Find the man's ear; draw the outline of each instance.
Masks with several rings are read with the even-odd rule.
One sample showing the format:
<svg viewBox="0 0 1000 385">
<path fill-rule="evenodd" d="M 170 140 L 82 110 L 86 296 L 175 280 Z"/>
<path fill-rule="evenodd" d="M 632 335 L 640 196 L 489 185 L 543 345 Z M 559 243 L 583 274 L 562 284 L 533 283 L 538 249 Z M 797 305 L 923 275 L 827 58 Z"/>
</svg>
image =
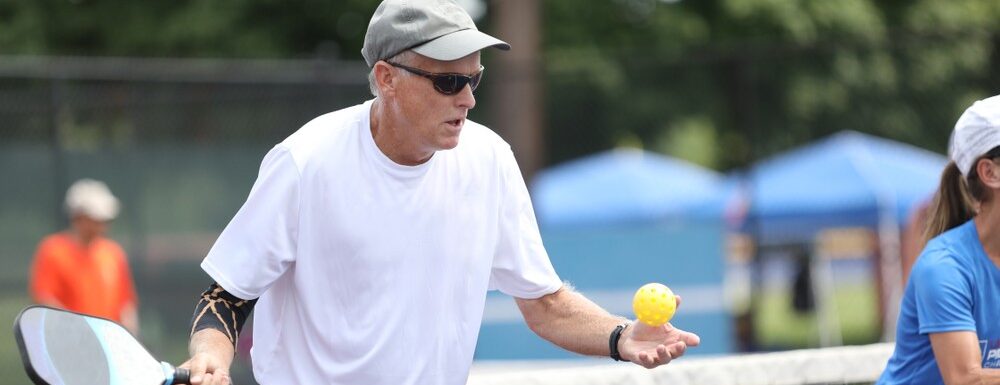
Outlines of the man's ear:
<svg viewBox="0 0 1000 385">
<path fill-rule="evenodd" d="M 981 182 L 986 186 L 992 189 L 1000 189 L 1000 165 L 999 165 L 991 159 L 979 159 L 976 164 L 976 171 Z"/>
<path fill-rule="evenodd" d="M 399 77 L 395 75 L 392 66 L 383 61 L 377 61 L 373 68 L 376 85 L 379 90 L 380 96 L 387 98 L 394 96 Z"/>
</svg>

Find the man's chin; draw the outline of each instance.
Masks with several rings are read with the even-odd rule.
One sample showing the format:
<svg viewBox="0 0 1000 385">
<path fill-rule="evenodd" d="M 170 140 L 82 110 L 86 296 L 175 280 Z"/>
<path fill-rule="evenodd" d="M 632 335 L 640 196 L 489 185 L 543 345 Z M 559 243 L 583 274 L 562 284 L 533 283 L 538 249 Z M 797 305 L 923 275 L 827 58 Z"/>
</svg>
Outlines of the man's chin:
<svg viewBox="0 0 1000 385">
<path fill-rule="evenodd" d="M 461 131 L 459 131 L 440 138 L 438 145 L 441 150 L 449 150 L 454 148 L 458 146 L 460 138 Z"/>
<path fill-rule="evenodd" d="M 455 140 L 444 141 L 446 142 L 441 143 L 440 150 L 450 150 L 456 148 L 459 143 L 458 138 L 453 139 Z"/>
</svg>

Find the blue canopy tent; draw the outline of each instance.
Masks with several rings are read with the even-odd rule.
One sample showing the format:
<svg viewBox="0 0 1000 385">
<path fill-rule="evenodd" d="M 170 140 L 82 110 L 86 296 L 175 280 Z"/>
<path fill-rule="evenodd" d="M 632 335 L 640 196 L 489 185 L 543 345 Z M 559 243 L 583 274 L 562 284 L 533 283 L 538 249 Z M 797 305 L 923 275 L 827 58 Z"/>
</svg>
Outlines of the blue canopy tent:
<svg viewBox="0 0 1000 385">
<path fill-rule="evenodd" d="M 881 221 L 892 220 L 903 224 L 914 206 L 932 195 L 947 159 L 939 154 L 900 143 L 852 131 L 843 131 L 824 140 L 779 155 L 755 165 L 748 174 L 735 176 L 731 184 L 751 187 L 743 197 L 749 208 L 741 230 L 752 232 L 757 242 L 763 245 L 811 241 L 819 230 L 831 227 L 854 226 L 877 226 Z"/>
<path fill-rule="evenodd" d="M 894 336 L 895 319 L 901 288 L 899 256 L 900 244 L 900 229 L 916 206 L 932 196 L 947 160 L 941 155 L 900 143 L 852 131 L 843 131 L 816 143 L 804 146 L 761 162 L 745 174 L 732 177 L 728 184 L 742 187 L 741 207 L 746 208 L 740 230 L 750 236 L 761 248 L 786 245 L 813 245 L 822 229 L 841 227 L 869 227 L 878 235 L 880 257 L 876 278 L 882 297 L 879 303 L 884 336 Z M 832 302 L 832 284 L 827 273 L 833 264 L 831 260 L 820 257 L 819 273 L 813 268 L 811 275 L 820 274 L 820 278 L 812 278 L 821 324 L 821 343 L 837 344 L 840 335 Z M 807 252 L 815 251 L 807 246 Z"/>
<path fill-rule="evenodd" d="M 533 196 L 537 215 L 542 226 L 568 226 L 601 223 L 614 223 L 657 220 L 673 217 L 696 218 L 713 218 L 721 216 L 723 195 L 721 176 L 715 172 L 687 162 L 636 149 L 618 149 L 590 156 L 542 171 L 533 183 Z"/>
<path fill-rule="evenodd" d="M 725 304 L 723 285 L 724 269 L 723 251 L 725 227 L 722 222 L 720 174 L 686 162 L 635 149 L 619 149 L 593 155 L 541 171 L 532 186 L 532 196 L 544 243 L 554 266 L 560 277 L 612 313 L 632 317 L 632 295 L 643 283 L 663 282 L 684 298 L 684 303 L 672 321 L 677 326 L 700 334 L 703 338 L 700 348 L 690 350 L 689 354 L 720 354 L 730 352 L 730 316 Z M 543 341 L 527 330 L 511 298 L 493 293 L 488 297 L 482 329 L 476 354 L 476 359 L 547 359 L 580 357 L 560 350 Z"/>
</svg>

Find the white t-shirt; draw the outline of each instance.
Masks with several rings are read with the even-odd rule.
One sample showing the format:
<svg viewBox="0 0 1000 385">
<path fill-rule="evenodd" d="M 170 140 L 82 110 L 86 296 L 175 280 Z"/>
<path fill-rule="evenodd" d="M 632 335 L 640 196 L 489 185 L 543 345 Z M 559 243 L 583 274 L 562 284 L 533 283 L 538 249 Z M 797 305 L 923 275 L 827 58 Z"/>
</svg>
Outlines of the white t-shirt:
<svg viewBox="0 0 1000 385">
<path fill-rule="evenodd" d="M 255 307 L 252 356 L 255 378 L 262 384 L 465 384 L 483 316 L 486 292 L 491 288 L 519 298 L 535 298 L 554 292 L 562 285 L 543 247 L 528 193 L 509 145 L 486 127 L 466 120 L 457 148 L 438 152 L 423 165 L 405 166 L 394 163 L 377 148 L 371 134 L 369 114 L 372 101 L 320 116 L 273 148 L 265 157 L 247 201 L 218 238 L 201 267 L 227 291 L 243 299 L 261 298 Z"/>
</svg>

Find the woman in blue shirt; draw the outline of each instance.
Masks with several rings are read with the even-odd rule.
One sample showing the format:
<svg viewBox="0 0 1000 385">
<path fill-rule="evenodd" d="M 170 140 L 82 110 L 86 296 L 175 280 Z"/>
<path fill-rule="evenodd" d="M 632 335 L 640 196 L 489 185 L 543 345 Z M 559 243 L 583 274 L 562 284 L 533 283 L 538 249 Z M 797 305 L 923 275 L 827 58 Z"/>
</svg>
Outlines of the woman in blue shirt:
<svg viewBox="0 0 1000 385">
<path fill-rule="evenodd" d="M 877 384 L 1000 384 L 1000 95 L 977 102 L 967 109 L 956 123 L 949 148 L 950 162 L 942 174 L 940 185 L 932 205 L 925 238 L 929 240 L 915 263 L 905 290 L 898 321 L 895 350 Z"/>
</svg>

